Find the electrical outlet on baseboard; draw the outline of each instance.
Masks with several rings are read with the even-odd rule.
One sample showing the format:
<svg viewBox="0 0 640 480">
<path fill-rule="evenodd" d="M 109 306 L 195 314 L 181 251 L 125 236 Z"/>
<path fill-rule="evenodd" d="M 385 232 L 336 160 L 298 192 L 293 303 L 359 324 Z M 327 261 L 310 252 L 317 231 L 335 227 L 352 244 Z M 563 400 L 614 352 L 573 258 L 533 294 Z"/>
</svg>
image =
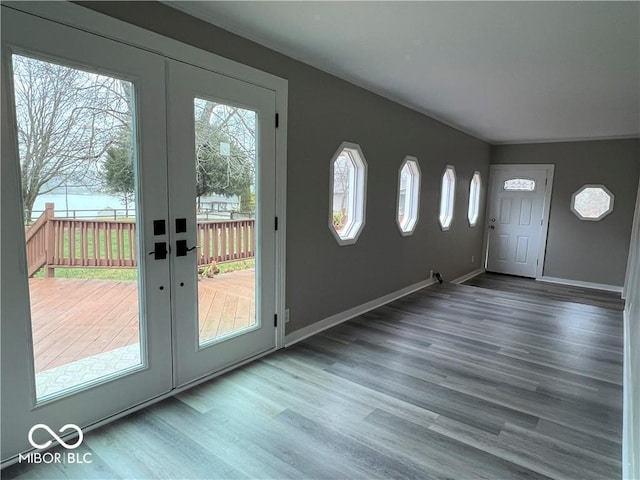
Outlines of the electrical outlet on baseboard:
<svg viewBox="0 0 640 480">
<path fill-rule="evenodd" d="M 473 254 L 471 257 L 471 263 L 474 263 L 475 259 L 475 257 Z"/>
<path fill-rule="evenodd" d="M 287 307 L 285 310 L 285 323 L 288 323 L 290 319 L 290 311 Z"/>
<path fill-rule="evenodd" d="M 434 274 L 433 270 L 430 270 L 430 273 L 429 278 L 432 279 L 434 275 L 432 274 Z"/>
</svg>

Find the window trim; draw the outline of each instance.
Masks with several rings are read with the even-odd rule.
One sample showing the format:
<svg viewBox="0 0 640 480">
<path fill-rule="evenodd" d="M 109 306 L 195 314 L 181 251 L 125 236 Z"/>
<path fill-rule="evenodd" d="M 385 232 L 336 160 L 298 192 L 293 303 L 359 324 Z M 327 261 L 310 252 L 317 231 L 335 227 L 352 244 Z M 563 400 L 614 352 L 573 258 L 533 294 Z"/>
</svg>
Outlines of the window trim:
<svg viewBox="0 0 640 480">
<path fill-rule="evenodd" d="M 367 185 L 368 165 L 366 159 L 359 144 L 351 142 L 343 141 L 330 159 L 329 207 L 328 225 L 329 229 L 339 245 L 343 246 L 355 244 L 363 230 L 366 222 Z M 348 234 L 343 237 L 336 231 L 333 225 L 333 202 L 334 180 L 334 165 L 337 158 L 341 155 L 344 150 L 355 153 L 358 158 L 353 158 L 355 165 L 355 188 L 353 193 L 355 217 L 353 224 L 349 229 Z"/>
<path fill-rule="evenodd" d="M 448 164 L 443 171 L 440 182 L 441 186 L 440 191 L 440 197 L 438 219 L 442 231 L 448 231 L 451 227 L 454 219 L 455 199 L 455 194 L 457 179 L 456 171 L 454 166 Z M 447 199 L 444 198 L 444 181 L 445 177 L 450 170 L 453 177 L 450 182 L 451 187 L 449 188 L 450 192 Z M 442 217 L 441 213 L 443 209 L 443 202 L 447 202 L 444 220 Z"/>
<path fill-rule="evenodd" d="M 585 184 L 572 194 L 570 205 L 570 209 L 576 216 L 579 220 L 584 221 L 592 221 L 596 222 L 602 220 L 614 211 L 614 205 L 615 195 L 603 184 Z M 575 207 L 576 198 L 580 193 L 589 188 L 598 188 L 604 191 L 610 197 L 609 208 L 599 216 L 594 218 L 590 217 L 586 217 L 579 213 Z"/>
<path fill-rule="evenodd" d="M 467 219 L 468 219 L 469 227 L 473 227 L 477 226 L 480 214 L 480 202 L 482 183 L 481 175 L 479 171 L 474 171 L 471 179 L 469 185 L 469 199 Z M 477 177 L 477 187 L 476 192 L 474 197 L 474 181 Z M 475 212 L 474 217 L 472 220 L 472 206 L 475 206 Z"/>
<path fill-rule="evenodd" d="M 397 199 L 395 216 L 397 225 L 402 236 L 409 236 L 413 234 L 417 225 L 419 218 L 419 210 L 421 183 L 422 178 L 420 165 L 417 158 L 413 156 L 406 156 L 400 166 L 398 172 L 398 180 Z M 413 165 L 408 168 L 412 171 L 410 181 L 411 188 L 410 193 L 410 206 L 409 210 L 410 214 L 410 219 L 404 223 L 408 225 L 403 226 L 399 219 L 399 215 L 401 204 L 401 181 L 402 171 L 406 165 Z"/>
</svg>

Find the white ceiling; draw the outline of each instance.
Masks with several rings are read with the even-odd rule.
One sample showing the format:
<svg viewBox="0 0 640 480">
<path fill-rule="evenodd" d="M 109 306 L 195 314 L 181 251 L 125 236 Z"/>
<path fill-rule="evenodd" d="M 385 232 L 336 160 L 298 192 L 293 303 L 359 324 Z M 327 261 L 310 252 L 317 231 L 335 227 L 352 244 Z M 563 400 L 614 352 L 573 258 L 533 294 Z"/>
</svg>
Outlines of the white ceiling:
<svg viewBox="0 0 640 480">
<path fill-rule="evenodd" d="M 260 2 L 176 1 L 166 3 L 185 12 L 364 87 L 493 143 L 549 141 L 640 136 L 640 2 L 306 2 Z"/>
</svg>

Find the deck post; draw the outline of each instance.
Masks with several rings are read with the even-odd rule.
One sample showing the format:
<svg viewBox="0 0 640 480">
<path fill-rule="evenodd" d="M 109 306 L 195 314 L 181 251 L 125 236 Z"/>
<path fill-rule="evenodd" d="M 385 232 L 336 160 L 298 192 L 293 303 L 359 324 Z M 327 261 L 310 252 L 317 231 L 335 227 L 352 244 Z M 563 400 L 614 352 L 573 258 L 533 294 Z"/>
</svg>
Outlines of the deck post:
<svg viewBox="0 0 640 480">
<path fill-rule="evenodd" d="M 45 227 L 45 241 L 46 257 L 45 274 L 46 278 L 51 278 L 55 276 L 55 268 L 49 266 L 54 264 L 55 237 L 54 236 L 53 222 L 50 220 L 54 218 L 54 203 L 45 203 L 45 216 L 46 220 Z"/>
</svg>

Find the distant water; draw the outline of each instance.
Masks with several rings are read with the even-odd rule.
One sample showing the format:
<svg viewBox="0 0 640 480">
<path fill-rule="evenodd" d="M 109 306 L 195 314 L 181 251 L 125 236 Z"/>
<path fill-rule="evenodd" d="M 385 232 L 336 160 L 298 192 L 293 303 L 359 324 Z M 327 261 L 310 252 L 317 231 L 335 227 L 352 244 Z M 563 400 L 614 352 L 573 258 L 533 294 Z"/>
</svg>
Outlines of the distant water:
<svg viewBox="0 0 640 480">
<path fill-rule="evenodd" d="M 32 219 L 37 219 L 45 208 L 45 203 L 54 203 L 55 215 L 59 217 L 86 218 L 104 217 L 109 218 L 125 216 L 125 207 L 121 198 L 103 193 L 60 193 L 56 192 L 38 196 L 34 204 Z M 201 202 L 229 202 L 229 210 L 236 209 L 238 200 L 236 197 L 227 198 L 219 196 L 202 197 Z M 221 213 L 220 215 L 210 214 L 205 218 L 229 218 L 229 213 Z M 131 217 L 135 215 L 135 204 L 130 201 L 128 213 Z"/>
<path fill-rule="evenodd" d="M 125 216 L 125 207 L 120 198 L 102 193 L 70 193 L 66 195 L 63 193 L 52 193 L 38 196 L 33 207 L 34 212 L 33 217 L 37 218 L 45 208 L 45 203 L 51 202 L 55 204 L 56 216 L 63 216 L 74 217 L 74 211 L 76 218 L 89 217 L 114 216 L 114 210 L 116 215 L 121 216 Z M 135 212 L 134 204 L 130 203 L 129 208 L 129 215 L 132 216 Z"/>
</svg>

